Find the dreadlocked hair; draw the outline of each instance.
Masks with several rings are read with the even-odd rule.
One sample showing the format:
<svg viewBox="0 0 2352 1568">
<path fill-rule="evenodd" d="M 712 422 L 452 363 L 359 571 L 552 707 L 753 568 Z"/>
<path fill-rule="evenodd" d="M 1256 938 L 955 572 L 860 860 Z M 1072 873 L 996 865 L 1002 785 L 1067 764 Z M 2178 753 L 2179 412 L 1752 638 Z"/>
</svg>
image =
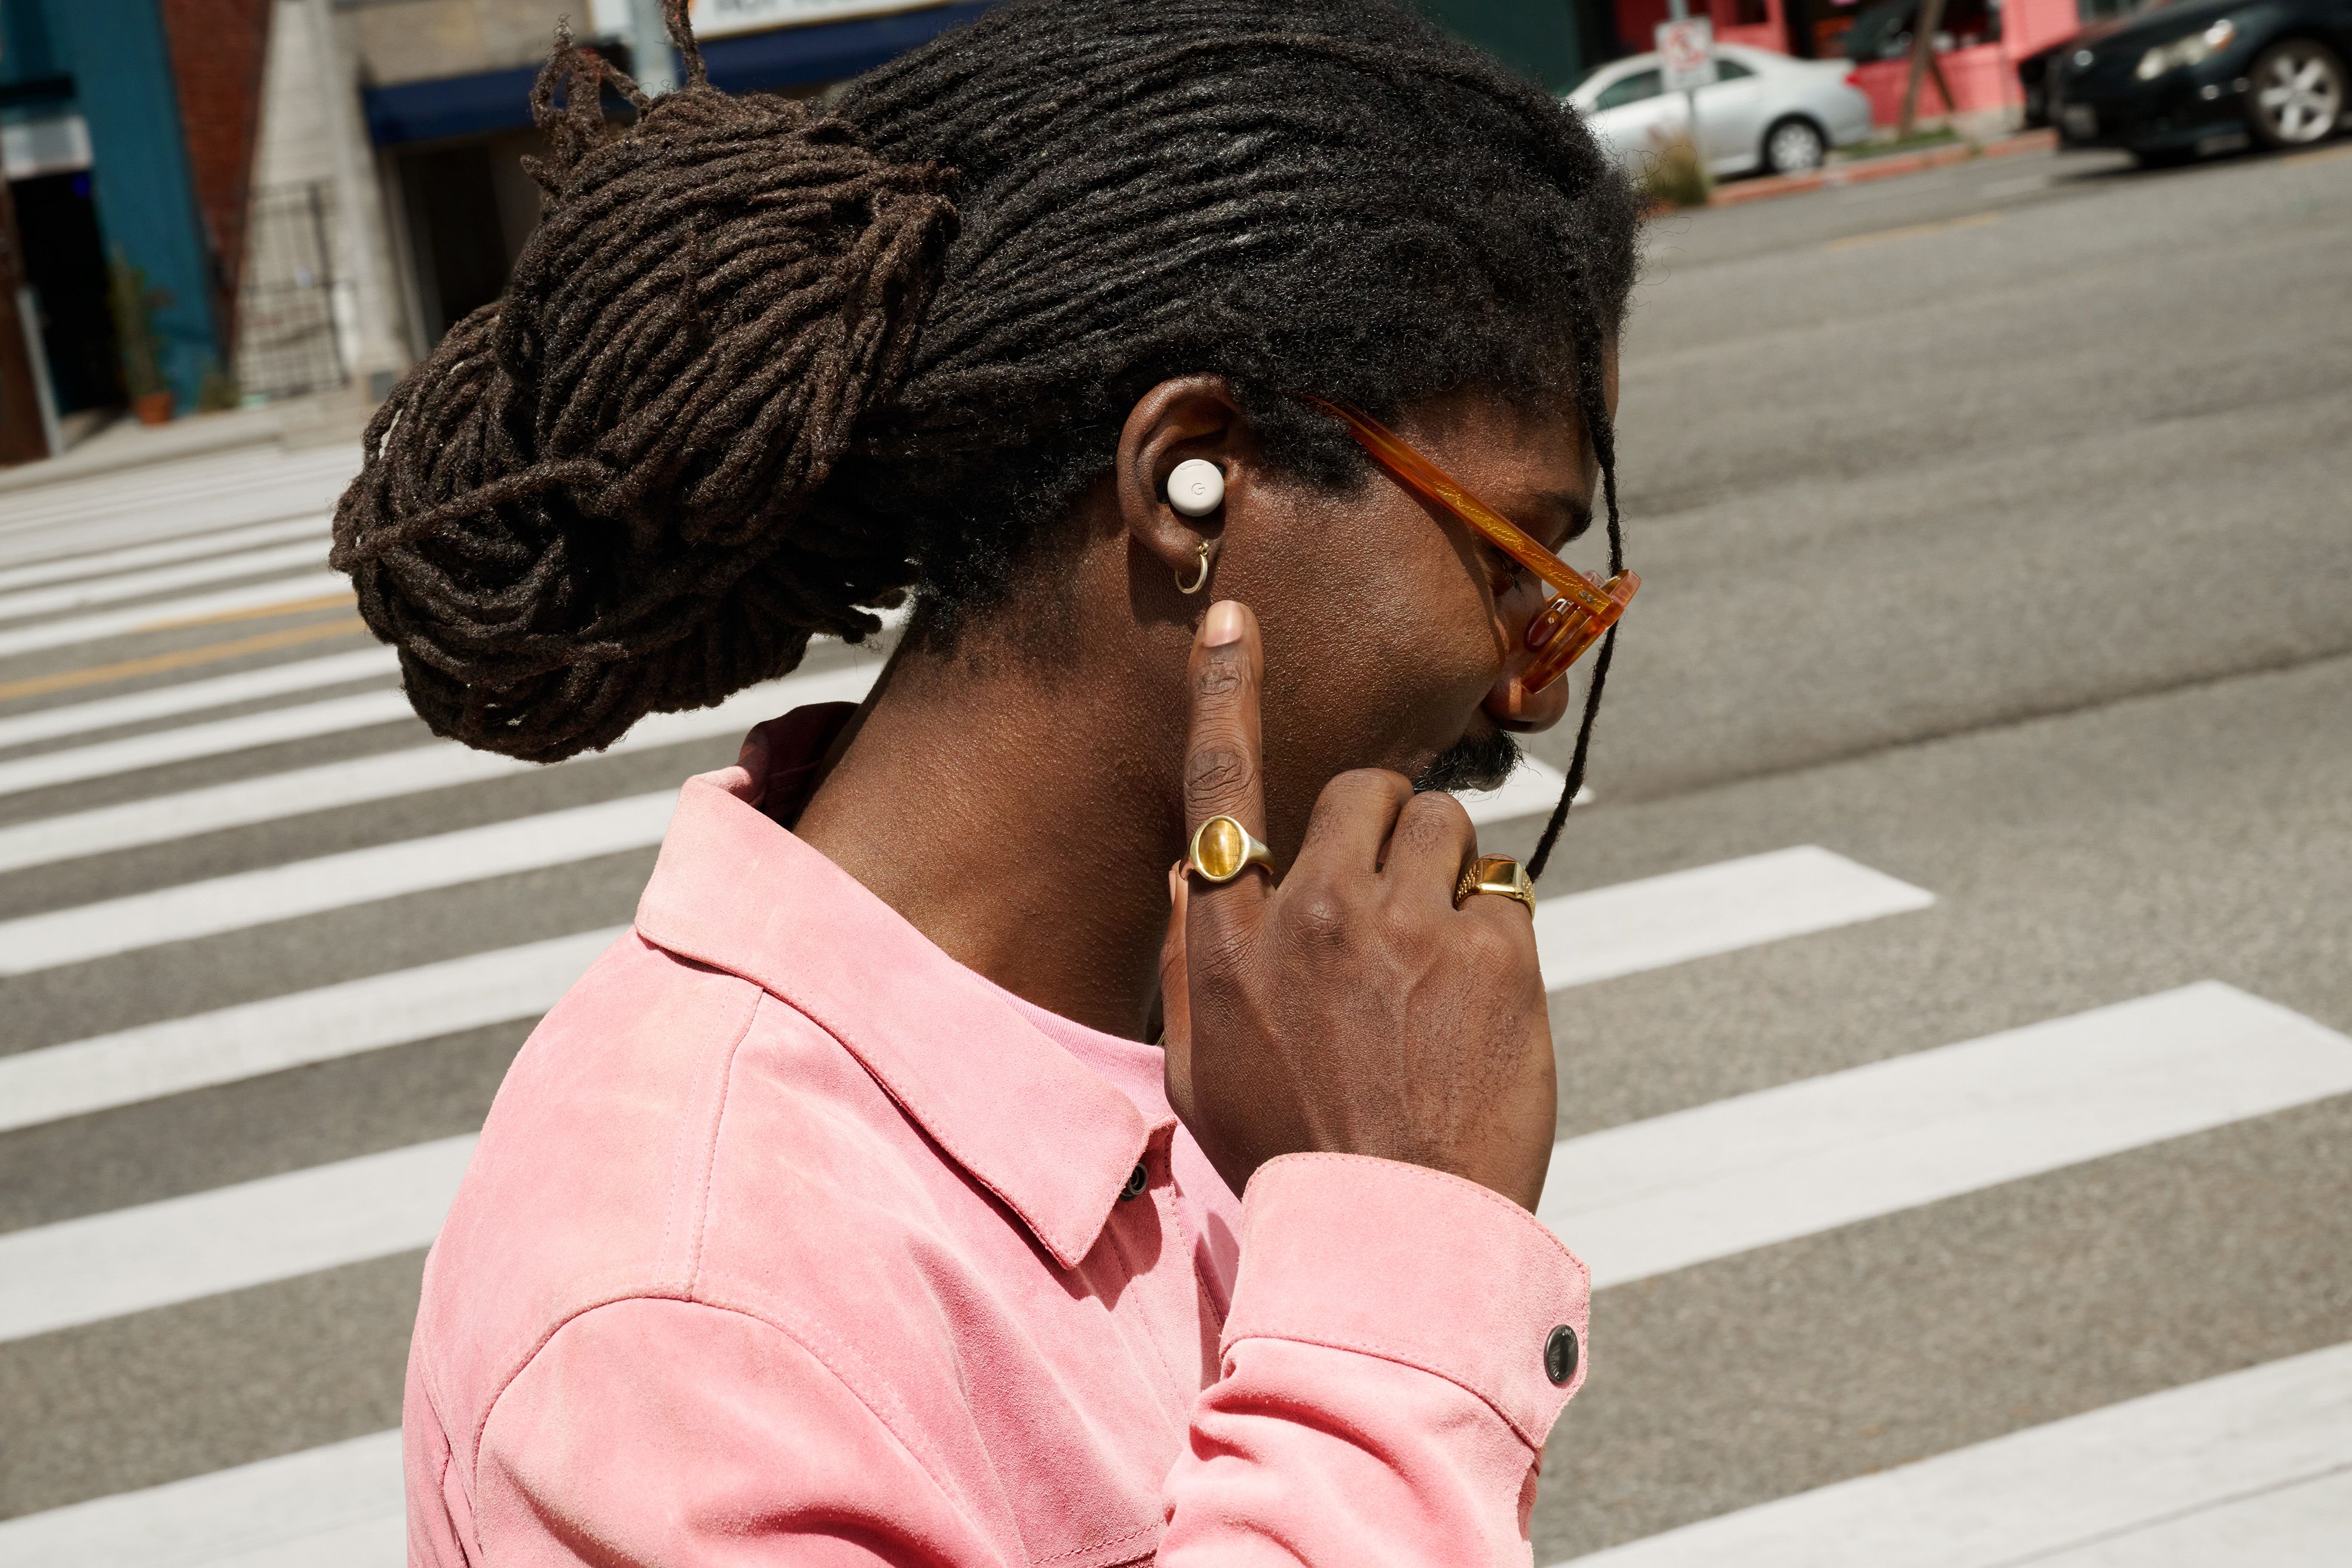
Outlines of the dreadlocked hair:
<svg viewBox="0 0 2352 1568">
<path fill-rule="evenodd" d="M 541 761 L 610 744 L 645 713 L 705 706 L 795 666 L 814 634 L 857 640 L 879 628 L 872 611 L 915 596 L 914 636 L 942 643 L 998 605 L 1087 485 L 1109 468 L 1126 413 L 1148 388 L 1181 373 L 1224 375 L 1286 471 L 1345 490 L 1370 472 L 1341 424 L 1292 395 L 1309 392 L 1383 416 L 1465 386 L 1539 408 L 1575 407 L 1601 460 L 1612 564 L 1622 557 L 1601 361 L 1622 321 L 1634 271 L 1635 202 L 1573 111 L 1386 0 L 1014 0 L 856 80 L 830 110 L 712 88 L 678 0 L 665 1 L 688 83 L 657 99 L 564 37 L 534 89 L 547 207 L 502 299 L 459 322 L 371 421 L 362 471 L 337 508 L 333 564 L 352 574 L 367 623 L 398 649 L 411 700 L 436 733 Z M 635 113 L 626 131 L 609 128 L 598 99 L 607 84 Z"/>
</svg>

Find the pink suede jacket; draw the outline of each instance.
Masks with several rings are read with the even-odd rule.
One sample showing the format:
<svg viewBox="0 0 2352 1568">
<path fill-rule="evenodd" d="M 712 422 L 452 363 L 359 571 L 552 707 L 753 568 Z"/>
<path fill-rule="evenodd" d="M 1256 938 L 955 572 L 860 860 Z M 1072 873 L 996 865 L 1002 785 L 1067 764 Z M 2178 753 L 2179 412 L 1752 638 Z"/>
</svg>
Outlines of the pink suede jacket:
<svg viewBox="0 0 2352 1568">
<path fill-rule="evenodd" d="M 1589 1288 L 1584 1266 L 1525 1211 L 1483 1187 L 1421 1167 L 1355 1156 L 1295 1155 L 1265 1166 L 1238 1204 L 1167 1106 L 1157 1051 L 1045 1014 L 949 958 L 879 900 L 760 810 L 764 784 L 739 767 L 688 781 L 635 923 L 530 1036 L 502 1087 L 426 1271 L 405 1388 L 404 1448 L 412 1564 L 1522 1564 L 1542 1440 L 1580 1377 Z"/>
</svg>

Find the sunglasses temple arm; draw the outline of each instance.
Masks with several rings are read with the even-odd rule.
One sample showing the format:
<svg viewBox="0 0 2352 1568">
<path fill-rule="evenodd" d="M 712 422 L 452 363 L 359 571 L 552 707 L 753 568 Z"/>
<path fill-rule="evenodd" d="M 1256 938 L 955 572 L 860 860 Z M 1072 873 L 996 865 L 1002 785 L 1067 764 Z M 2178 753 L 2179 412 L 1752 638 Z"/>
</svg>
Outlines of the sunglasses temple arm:
<svg viewBox="0 0 2352 1568">
<path fill-rule="evenodd" d="M 1554 592 L 1593 612 L 1604 612 L 1612 607 L 1606 592 L 1536 543 L 1525 532 L 1464 489 L 1395 436 L 1366 417 L 1327 403 L 1322 405 L 1347 423 L 1361 445 L 1402 481 L 1457 516 Z"/>
</svg>

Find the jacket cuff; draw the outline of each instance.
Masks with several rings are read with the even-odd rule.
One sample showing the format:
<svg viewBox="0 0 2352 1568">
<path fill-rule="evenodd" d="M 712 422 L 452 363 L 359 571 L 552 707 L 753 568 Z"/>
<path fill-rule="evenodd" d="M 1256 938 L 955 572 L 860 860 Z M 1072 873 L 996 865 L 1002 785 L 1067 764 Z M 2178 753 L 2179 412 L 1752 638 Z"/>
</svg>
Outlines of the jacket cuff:
<svg viewBox="0 0 2352 1568">
<path fill-rule="evenodd" d="M 1257 1169 L 1244 1193 L 1239 1270 L 1220 1353 L 1248 1337 L 1283 1339 L 1375 1355 L 1442 1376 L 1480 1396 L 1537 1450 L 1585 1375 L 1590 1284 L 1586 1265 L 1528 1212 L 1486 1187 L 1427 1167 L 1359 1155 L 1310 1154 L 1278 1157 Z"/>
</svg>

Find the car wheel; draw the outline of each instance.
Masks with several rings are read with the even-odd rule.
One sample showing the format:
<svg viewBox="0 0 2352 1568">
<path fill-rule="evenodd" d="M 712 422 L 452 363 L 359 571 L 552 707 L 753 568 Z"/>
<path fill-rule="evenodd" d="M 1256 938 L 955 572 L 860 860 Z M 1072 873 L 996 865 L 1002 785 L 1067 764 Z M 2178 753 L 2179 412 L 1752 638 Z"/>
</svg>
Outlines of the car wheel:
<svg viewBox="0 0 2352 1568">
<path fill-rule="evenodd" d="M 1763 143 L 1763 162 L 1770 173 L 1788 173 L 1806 172 L 1821 168 L 1825 161 L 1828 141 L 1820 128 L 1806 119 L 1791 118 L 1778 122 L 1769 129 Z"/>
<path fill-rule="evenodd" d="M 2347 82 L 2343 65 L 2326 46 L 2307 38 L 2289 38 L 2269 47 L 2257 57 L 2249 73 L 2252 87 L 2249 95 L 2250 128 L 2258 140 L 2273 148 L 2315 143 L 2329 135 L 2344 113 Z"/>
</svg>

